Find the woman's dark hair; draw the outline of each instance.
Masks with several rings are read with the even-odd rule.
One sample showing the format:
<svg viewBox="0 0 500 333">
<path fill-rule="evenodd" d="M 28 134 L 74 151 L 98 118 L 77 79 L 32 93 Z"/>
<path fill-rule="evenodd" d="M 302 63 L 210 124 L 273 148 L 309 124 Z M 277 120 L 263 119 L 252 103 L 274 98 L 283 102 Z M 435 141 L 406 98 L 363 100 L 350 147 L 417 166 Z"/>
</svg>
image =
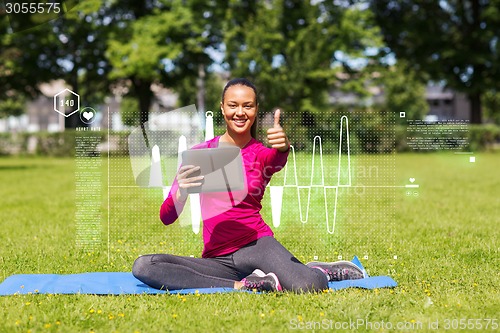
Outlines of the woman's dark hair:
<svg viewBox="0 0 500 333">
<path fill-rule="evenodd" d="M 239 85 L 248 87 L 252 89 L 255 95 L 256 103 L 257 106 L 259 104 L 258 99 L 258 93 L 256 88 L 254 84 L 249 80 L 245 78 L 235 78 L 227 82 L 223 90 L 221 100 L 224 104 L 224 100 L 225 94 L 228 88 Z M 251 135 L 255 140 L 257 136 L 257 130 L 258 118 L 257 115 L 251 127 L 250 131 Z"/>
</svg>

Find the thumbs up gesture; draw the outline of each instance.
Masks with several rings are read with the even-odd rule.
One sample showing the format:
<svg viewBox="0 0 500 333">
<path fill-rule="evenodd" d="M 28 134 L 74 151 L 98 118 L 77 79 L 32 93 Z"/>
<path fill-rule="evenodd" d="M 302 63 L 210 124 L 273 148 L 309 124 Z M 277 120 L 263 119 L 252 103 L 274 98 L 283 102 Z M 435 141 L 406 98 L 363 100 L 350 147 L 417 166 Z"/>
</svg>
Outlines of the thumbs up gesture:
<svg viewBox="0 0 500 333">
<path fill-rule="evenodd" d="M 269 144 L 274 148 L 279 150 L 281 152 L 287 151 L 289 147 L 289 143 L 285 133 L 283 129 L 279 124 L 280 116 L 280 109 L 277 109 L 274 114 L 274 126 L 267 131 L 267 136 Z"/>
</svg>

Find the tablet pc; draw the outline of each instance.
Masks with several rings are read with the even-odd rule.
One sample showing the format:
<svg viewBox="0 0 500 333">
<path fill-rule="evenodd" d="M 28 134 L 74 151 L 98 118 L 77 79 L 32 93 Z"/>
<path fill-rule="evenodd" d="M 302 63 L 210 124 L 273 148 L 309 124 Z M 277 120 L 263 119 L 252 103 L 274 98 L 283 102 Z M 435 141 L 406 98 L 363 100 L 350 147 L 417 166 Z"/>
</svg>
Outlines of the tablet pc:
<svg viewBox="0 0 500 333">
<path fill-rule="evenodd" d="M 182 152 L 182 165 L 189 165 L 200 166 L 200 170 L 190 175 L 190 177 L 201 175 L 205 176 L 201 186 L 193 187 L 187 190 L 188 193 L 219 192 L 229 192 L 245 190 L 245 178 L 241 153 L 240 147 L 232 146 L 229 147 L 224 147 L 200 149 L 191 149 Z"/>
</svg>

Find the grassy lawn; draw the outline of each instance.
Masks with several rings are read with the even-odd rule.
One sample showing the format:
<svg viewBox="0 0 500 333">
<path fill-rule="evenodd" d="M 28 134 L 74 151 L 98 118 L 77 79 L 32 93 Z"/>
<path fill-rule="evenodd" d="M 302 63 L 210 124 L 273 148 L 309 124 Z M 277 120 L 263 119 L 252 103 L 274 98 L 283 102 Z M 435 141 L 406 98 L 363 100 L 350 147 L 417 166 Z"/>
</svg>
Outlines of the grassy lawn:
<svg viewBox="0 0 500 333">
<path fill-rule="evenodd" d="M 440 331 L 457 324 L 451 320 L 480 319 L 477 331 L 489 331 L 498 326 L 500 272 L 498 230 L 500 222 L 500 154 L 476 154 L 476 163 L 469 163 L 468 155 L 438 154 L 404 154 L 393 156 L 354 156 L 352 162 L 352 184 L 359 187 L 343 188 L 339 195 L 335 231 L 332 236 L 327 231 L 323 192 L 315 188 L 311 190 L 308 221 L 301 223 L 297 191 L 294 187 L 285 187 L 281 226 L 274 229 L 277 237 L 302 260 L 333 260 L 358 255 L 371 275 L 391 275 L 400 285 L 395 289 L 364 290 L 353 289 L 315 294 L 298 295 L 287 293 L 256 295 L 242 293 L 180 296 L 160 295 L 97 296 L 89 295 L 32 295 L 0 297 L 0 331 L 5 332 L 91 332 L 143 332 L 186 331 L 277 332 L 297 329 L 318 322 L 316 329 L 331 329 L 354 322 L 361 331 L 387 331 L 401 323 L 420 331 L 433 331 L 428 327 L 437 323 Z M 184 221 L 165 228 L 157 217 L 162 198 L 161 190 L 129 187 L 134 185 L 128 159 L 111 159 L 108 189 L 107 160 L 102 160 L 100 200 L 95 208 L 102 221 L 96 243 L 91 246 L 78 246 L 76 240 L 79 231 L 75 223 L 75 198 L 79 198 L 75 188 L 75 161 L 71 159 L 27 158 L 2 158 L 0 162 L 0 281 L 13 274 L 34 273 L 71 273 L 101 271 L 130 271 L 133 261 L 139 254 L 156 252 L 200 255 L 201 240 Z M 309 185 L 311 170 L 311 155 L 297 154 L 298 185 Z M 337 178 L 335 157 L 325 156 L 325 185 L 334 185 Z M 266 221 L 272 224 L 269 194 L 265 194 L 262 213 Z M 409 185 L 408 178 L 415 178 L 420 188 L 409 195 L 404 187 L 381 187 Z M 304 189 L 299 192 L 302 212 L 306 213 L 308 193 Z M 272 185 L 283 185 L 283 170 L 273 178 Z M 315 168 L 313 184 L 320 183 L 319 171 Z M 333 207 L 329 207 L 329 220 L 333 219 Z M 292 184 L 290 168 L 286 184 Z"/>
</svg>

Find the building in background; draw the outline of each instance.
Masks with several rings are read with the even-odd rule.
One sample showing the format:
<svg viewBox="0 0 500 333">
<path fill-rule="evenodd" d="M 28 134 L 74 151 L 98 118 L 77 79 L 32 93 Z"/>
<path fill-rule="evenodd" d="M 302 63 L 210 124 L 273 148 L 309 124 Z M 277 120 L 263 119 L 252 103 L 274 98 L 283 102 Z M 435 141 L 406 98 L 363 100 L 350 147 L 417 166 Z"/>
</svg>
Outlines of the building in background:
<svg viewBox="0 0 500 333">
<path fill-rule="evenodd" d="M 469 119 L 470 109 L 470 104 L 466 96 L 462 93 L 458 93 L 440 86 L 427 86 L 426 93 L 426 99 L 429 105 L 429 110 L 426 119 L 435 121 L 448 119 L 461 120 L 465 120 Z"/>
</svg>

